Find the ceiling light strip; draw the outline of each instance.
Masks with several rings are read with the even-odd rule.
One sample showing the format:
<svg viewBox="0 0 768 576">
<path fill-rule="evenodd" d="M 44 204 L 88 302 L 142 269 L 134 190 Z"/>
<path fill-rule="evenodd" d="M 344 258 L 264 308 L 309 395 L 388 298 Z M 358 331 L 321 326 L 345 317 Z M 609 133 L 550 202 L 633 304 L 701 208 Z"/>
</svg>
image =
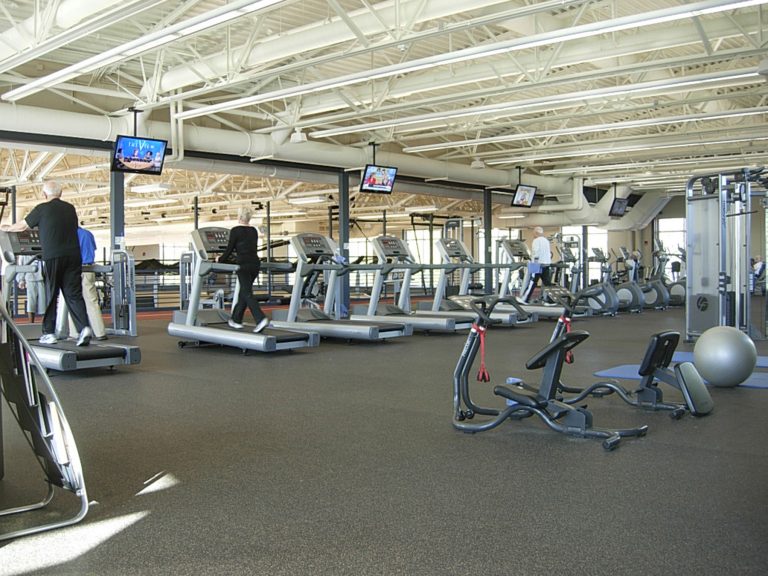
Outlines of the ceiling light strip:
<svg viewBox="0 0 768 576">
<path fill-rule="evenodd" d="M 645 26 L 689 18 L 705 13 L 712 13 L 766 3 L 768 0 L 708 0 L 688 5 L 677 6 L 652 12 L 624 17 L 605 22 L 595 22 L 573 27 L 566 30 L 558 30 L 483 46 L 477 46 L 371 70 L 279 90 L 264 94 L 255 95 L 185 111 L 177 114 L 177 119 L 188 119 L 254 105 L 285 98 L 301 96 L 316 92 L 340 88 L 353 84 L 392 77 L 441 66 L 517 51 Z"/>
<path fill-rule="evenodd" d="M 230 3 L 205 13 L 146 35 L 101 53 L 48 75 L 34 80 L 1 96 L 3 100 L 13 102 L 76 77 L 80 75 L 131 57 L 228 21 L 261 10 L 271 8 L 278 4 L 292 2 L 296 0 L 235 0 Z"/>
<path fill-rule="evenodd" d="M 36 59 L 57 49 L 125 19 L 134 17 L 138 14 L 163 2 L 165 0 L 132 0 L 118 5 L 97 17 L 66 30 L 30 48 L 23 50 L 16 55 L 0 62 L 0 73 L 6 72 L 26 63 Z"/>
<path fill-rule="evenodd" d="M 729 70 L 668 80 L 660 80 L 618 87 L 600 88 L 572 93 L 568 95 L 560 94 L 544 97 L 490 105 L 465 108 L 452 111 L 444 111 L 407 118 L 390 120 L 310 132 L 310 136 L 314 138 L 337 136 L 345 134 L 418 124 L 431 121 L 442 121 L 464 117 L 504 113 L 512 110 L 516 112 L 552 104 L 563 108 L 565 104 L 593 99 L 602 99 L 621 96 L 645 95 L 651 91 L 689 88 L 706 85 L 710 83 L 727 83 L 737 81 L 751 82 L 759 79 L 759 75 L 753 67 L 736 70 Z"/>
<path fill-rule="evenodd" d="M 574 135 L 615 130 L 659 126 L 697 121 L 705 121 L 757 115 L 768 113 L 768 106 L 722 112 L 704 113 L 656 118 L 651 118 L 570 128 L 513 134 L 508 135 L 449 142 L 445 142 L 429 145 L 409 147 L 404 148 L 403 152 L 416 153 L 435 150 L 474 146 L 480 144 L 504 143 L 535 138 Z"/>
<path fill-rule="evenodd" d="M 509 158 L 501 160 L 485 161 L 489 165 L 500 165 L 568 157 L 597 155 L 602 154 L 618 154 L 638 151 L 674 148 L 680 148 L 694 146 L 701 146 L 705 144 L 709 147 L 716 145 L 722 145 L 746 142 L 752 142 L 768 140 L 768 136 L 764 137 L 751 137 L 729 138 L 718 140 L 704 142 L 696 142 L 692 141 L 666 144 L 649 142 L 650 143 L 627 146 L 599 148 L 585 150 L 574 150 L 551 154 L 536 154 L 528 156 L 522 156 Z"/>
</svg>

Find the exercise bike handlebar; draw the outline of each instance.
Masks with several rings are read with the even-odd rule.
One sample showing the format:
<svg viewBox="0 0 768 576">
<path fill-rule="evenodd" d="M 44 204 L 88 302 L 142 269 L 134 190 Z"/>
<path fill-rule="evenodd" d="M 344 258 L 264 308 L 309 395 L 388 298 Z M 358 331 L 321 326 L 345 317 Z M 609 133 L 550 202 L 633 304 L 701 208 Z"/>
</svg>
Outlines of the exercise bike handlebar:
<svg viewBox="0 0 768 576">
<path fill-rule="evenodd" d="M 478 298 L 470 301 L 470 306 L 473 312 L 474 312 L 478 315 L 478 319 L 486 326 L 493 324 L 501 323 L 501 320 L 491 318 L 492 311 L 498 303 L 514 303 L 516 299 L 512 296 L 500 297 L 491 296 L 493 297 L 488 297 Z"/>
</svg>

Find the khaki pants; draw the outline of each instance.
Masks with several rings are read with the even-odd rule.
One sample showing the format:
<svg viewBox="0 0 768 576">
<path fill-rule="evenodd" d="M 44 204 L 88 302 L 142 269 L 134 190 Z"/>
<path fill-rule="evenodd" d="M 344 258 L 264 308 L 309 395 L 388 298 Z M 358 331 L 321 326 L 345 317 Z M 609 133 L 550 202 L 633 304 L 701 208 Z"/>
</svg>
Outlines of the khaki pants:
<svg viewBox="0 0 768 576">
<path fill-rule="evenodd" d="M 89 323 L 93 332 L 94 338 L 100 338 L 106 335 L 106 331 L 99 304 L 95 281 L 95 273 L 91 272 L 82 272 L 82 291 Z M 56 331 L 57 335 L 64 335 L 66 331 L 62 331 L 66 323 L 65 316 L 68 320 L 68 334 L 75 337 L 78 333 L 71 316 L 67 312 L 66 308 L 64 304 L 64 299 L 60 296 L 58 305 Z"/>
</svg>

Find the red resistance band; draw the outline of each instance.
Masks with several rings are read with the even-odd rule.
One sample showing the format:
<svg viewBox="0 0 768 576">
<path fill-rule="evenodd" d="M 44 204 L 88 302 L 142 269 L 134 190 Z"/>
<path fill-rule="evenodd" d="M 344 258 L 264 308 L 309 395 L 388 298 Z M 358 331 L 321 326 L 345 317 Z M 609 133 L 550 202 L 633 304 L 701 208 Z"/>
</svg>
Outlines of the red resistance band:
<svg viewBox="0 0 768 576">
<path fill-rule="evenodd" d="M 565 361 L 567 364 L 571 364 L 574 362 L 575 358 L 572 350 L 567 350 L 565 357 Z M 571 319 L 567 317 L 564 317 L 563 320 L 565 327 L 565 333 L 571 332 L 572 325 L 571 324 Z"/>
<path fill-rule="evenodd" d="M 477 375 L 477 382 L 490 382 L 490 375 L 485 365 L 485 340 L 487 328 L 473 323 L 472 328 L 479 334 L 480 342 L 480 366 Z"/>
</svg>

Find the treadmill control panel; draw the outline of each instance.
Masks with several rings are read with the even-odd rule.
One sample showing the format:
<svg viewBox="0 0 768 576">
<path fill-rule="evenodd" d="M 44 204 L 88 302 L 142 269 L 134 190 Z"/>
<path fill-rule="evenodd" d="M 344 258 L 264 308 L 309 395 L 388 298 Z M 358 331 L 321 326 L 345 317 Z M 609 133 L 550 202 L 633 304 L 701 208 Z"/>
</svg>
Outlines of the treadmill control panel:
<svg viewBox="0 0 768 576">
<path fill-rule="evenodd" d="M 11 263 L 16 263 L 16 256 L 27 255 L 40 255 L 42 252 L 42 247 L 40 241 L 39 231 L 35 229 L 31 229 L 23 232 L 12 232 L 0 231 L 0 248 L 6 262 Z"/>
<path fill-rule="evenodd" d="M 402 240 L 396 237 L 388 236 L 382 236 L 374 239 L 374 242 L 378 248 L 377 252 L 380 252 L 385 259 L 388 258 L 409 257 L 410 255 L 408 248 Z"/>
<path fill-rule="evenodd" d="M 511 240 L 507 239 L 502 242 L 502 244 L 507 251 L 510 256 L 518 258 L 526 259 L 530 260 L 530 253 L 527 246 L 523 241 L 519 240 Z"/>
<path fill-rule="evenodd" d="M 448 256 L 452 258 L 462 259 L 466 259 L 468 255 L 463 245 L 459 240 L 451 238 L 441 238 L 437 241 L 441 247 L 443 252 Z"/>
<path fill-rule="evenodd" d="M 229 240 L 230 230 L 226 228 L 216 227 L 207 227 L 193 230 L 192 235 L 192 239 L 194 247 L 198 254 L 204 259 L 209 259 L 211 254 L 220 254 L 224 252 L 228 244 Z"/>
<path fill-rule="evenodd" d="M 322 235 L 311 233 L 302 233 L 295 237 L 295 242 L 294 247 L 308 258 L 325 256 L 332 257 L 334 253 L 327 239 Z"/>
</svg>

